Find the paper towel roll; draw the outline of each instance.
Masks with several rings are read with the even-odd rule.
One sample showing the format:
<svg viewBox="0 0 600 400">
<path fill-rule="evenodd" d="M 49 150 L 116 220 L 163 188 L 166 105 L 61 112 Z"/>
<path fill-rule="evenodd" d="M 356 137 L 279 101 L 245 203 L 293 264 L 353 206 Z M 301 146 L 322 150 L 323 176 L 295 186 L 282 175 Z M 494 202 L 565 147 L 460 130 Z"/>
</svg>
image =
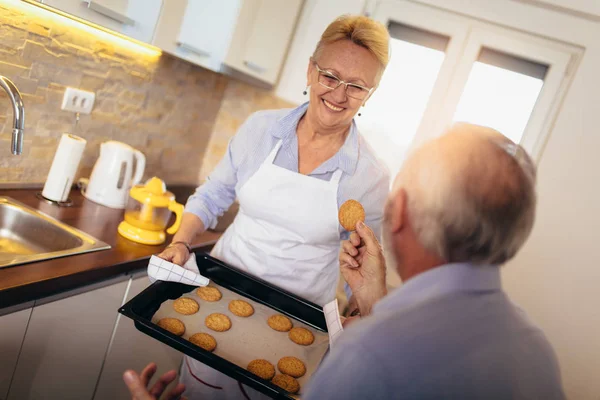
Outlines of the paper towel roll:
<svg viewBox="0 0 600 400">
<path fill-rule="evenodd" d="M 62 202 L 67 200 L 76 173 L 87 141 L 80 137 L 70 134 L 64 133 L 61 138 L 52 163 L 42 194 L 47 199 Z"/>
</svg>

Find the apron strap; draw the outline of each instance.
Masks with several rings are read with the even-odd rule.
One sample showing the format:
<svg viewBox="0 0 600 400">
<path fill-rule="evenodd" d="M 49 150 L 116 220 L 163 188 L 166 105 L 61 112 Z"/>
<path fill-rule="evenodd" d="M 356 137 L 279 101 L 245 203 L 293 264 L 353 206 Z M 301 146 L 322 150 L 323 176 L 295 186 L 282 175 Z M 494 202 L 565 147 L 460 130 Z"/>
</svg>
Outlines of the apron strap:
<svg viewBox="0 0 600 400">
<path fill-rule="evenodd" d="M 274 161 L 278 152 L 281 147 L 282 143 L 282 142 L 281 138 L 276 144 L 271 152 L 265 161 L 266 164 L 272 164 Z"/>
</svg>

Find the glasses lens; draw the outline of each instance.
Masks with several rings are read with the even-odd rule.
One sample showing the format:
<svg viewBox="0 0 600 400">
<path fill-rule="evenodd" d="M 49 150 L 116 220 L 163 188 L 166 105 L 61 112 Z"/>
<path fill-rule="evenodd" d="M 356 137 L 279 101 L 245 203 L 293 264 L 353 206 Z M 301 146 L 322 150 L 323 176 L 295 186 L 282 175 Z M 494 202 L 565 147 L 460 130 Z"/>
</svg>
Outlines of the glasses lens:
<svg viewBox="0 0 600 400">
<path fill-rule="evenodd" d="M 322 85 L 331 89 L 336 89 L 339 84 L 339 79 L 334 76 L 330 74 L 324 73 L 320 73 L 319 76 L 319 83 Z"/>
<path fill-rule="evenodd" d="M 346 91 L 348 96 L 353 98 L 362 100 L 363 99 L 367 96 L 368 92 L 369 91 L 361 87 L 353 85 L 348 85 Z"/>
</svg>

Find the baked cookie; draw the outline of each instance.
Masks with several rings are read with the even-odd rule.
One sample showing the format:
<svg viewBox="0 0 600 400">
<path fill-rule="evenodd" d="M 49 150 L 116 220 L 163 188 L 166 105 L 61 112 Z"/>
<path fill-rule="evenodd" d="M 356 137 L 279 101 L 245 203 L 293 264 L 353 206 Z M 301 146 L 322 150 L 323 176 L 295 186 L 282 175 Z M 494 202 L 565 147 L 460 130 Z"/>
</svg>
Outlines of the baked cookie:
<svg viewBox="0 0 600 400">
<path fill-rule="evenodd" d="M 241 317 L 248 317 L 254 314 L 254 309 L 251 304 L 245 301 L 241 300 L 232 300 L 229 304 L 228 309 L 235 315 Z"/>
<path fill-rule="evenodd" d="M 291 376 L 283 374 L 278 374 L 273 378 L 271 382 L 276 385 L 285 390 L 293 394 L 295 394 L 299 391 L 300 387 L 299 382 Z"/>
<path fill-rule="evenodd" d="M 290 330 L 289 335 L 290 340 L 300 345 L 306 346 L 311 345 L 314 341 L 314 335 L 307 329 L 299 327 L 295 327 Z"/>
<path fill-rule="evenodd" d="M 185 326 L 183 322 L 178 319 L 172 318 L 163 318 L 158 321 L 157 325 L 162 328 L 167 330 L 172 333 L 178 336 L 182 336 L 185 332 Z"/>
<path fill-rule="evenodd" d="M 218 313 L 214 313 L 207 316 L 205 320 L 206 326 L 212 330 L 219 332 L 223 332 L 229 330 L 231 327 L 231 320 L 226 315 Z"/>
<path fill-rule="evenodd" d="M 277 331 L 284 332 L 285 332 L 289 331 L 292 327 L 292 323 L 290 319 L 282 315 L 278 314 L 276 314 L 268 318 L 268 325 L 273 329 Z"/>
<path fill-rule="evenodd" d="M 189 338 L 189 341 L 207 351 L 211 352 L 217 347 L 217 343 L 214 337 L 206 333 L 196 333 Z"/>
<path fill-rule="evenodd" d="M 354 200 L 349 200 L 344 202 L 339 209 L 338 216 L 339 221 L 342 227 L 346 230 L 350 232 L 355 231 L 357 222 L 360 221 L 365 222 L 365 212 L 363 207 L 358 201 Z"/>
<path fill-rule="evenodd" d="M 202 299 L 206 301 L 213 302 L 219 301 L 222 297 L 221 293 L 218 288 L 207 286 L 205 287 L 199 287 L 196 291 L 197 295 Z"/>
<path fill-rule="evenodd" d="M 173 307 L 175 311 L 181 314 L 186 315 L 191 315 L 196 313 L 199 309 L 199 304 L 194 300 L 190 298 L 185 297 L 181 297 L 173 302 Z"/>
<path fill-rule="evenodd" d="M 247 370 L 265 380 L 270 380 L 274 377 L 275 373 L 275 368 L 269 361 L 262 359 L 257 359 L 250 362 L 247 367 Z"/>
<path fill-rule="evenodd" d="M 284 357 L 279 360 L 278 364 L 278 368 L 281 373 L 292 376 L 292 377 L 297 378 L 302 377 L 306 372 L 306 368 L 303 362 L 299 359 L 295 357 Z"/>
</svg>

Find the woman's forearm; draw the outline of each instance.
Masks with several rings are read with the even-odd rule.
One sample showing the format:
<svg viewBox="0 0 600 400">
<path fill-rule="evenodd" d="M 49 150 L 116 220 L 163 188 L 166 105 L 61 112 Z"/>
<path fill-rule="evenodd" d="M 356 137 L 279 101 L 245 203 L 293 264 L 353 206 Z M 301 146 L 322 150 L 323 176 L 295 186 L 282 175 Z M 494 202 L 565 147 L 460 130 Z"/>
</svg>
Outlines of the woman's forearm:
<svg viewBox="0 0 600 400">
<path fill-rule="evenodd" d="M 183 242 L 191 244 L 196 235 L 203 233 L 206 229 L 201 219 L 194 214 L 185 212 L 183 215 L 181 226 L 173 238 L 172 242 Z"/>
</svg>

